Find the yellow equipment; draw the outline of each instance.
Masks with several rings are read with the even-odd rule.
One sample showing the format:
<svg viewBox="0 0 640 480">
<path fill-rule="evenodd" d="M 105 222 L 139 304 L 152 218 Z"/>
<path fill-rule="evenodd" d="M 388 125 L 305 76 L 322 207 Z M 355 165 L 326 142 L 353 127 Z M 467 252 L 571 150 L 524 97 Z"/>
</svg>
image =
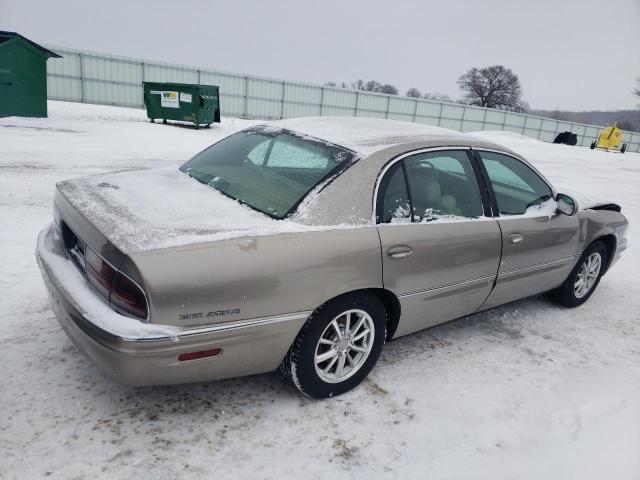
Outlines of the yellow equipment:
<svg viewBox="0 0 640 480">
<path fill-rule="evenodd" d="M 618 151 L 623 154 L 627 148 L 627 144 L 625 143 L 620 144 L 623 139 L 623 133 L 617 126 L 617 121 L 613 125 L 606 128 L 599 134 L 597 139 L 591 143 L 591 150 L 596 148 L 608 151 Z"/>
</svg>

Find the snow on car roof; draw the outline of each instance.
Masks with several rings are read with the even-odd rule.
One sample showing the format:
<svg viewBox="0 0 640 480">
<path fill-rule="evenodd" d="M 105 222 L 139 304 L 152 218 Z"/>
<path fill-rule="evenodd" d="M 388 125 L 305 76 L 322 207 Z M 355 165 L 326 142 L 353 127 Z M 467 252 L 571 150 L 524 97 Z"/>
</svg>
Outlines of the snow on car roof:
<svg viewBox="0 0 640 480">
<path fill-rule="evenodd" d="M 306 117 L 276 121 L 272 125 L 324 140 L 367 155 L 391 146 L 420 140 L 433 139 L 441 139 L 449 142 L 462 143 L 466 142 L 473 143 L 475 138 L 455 131 L 428 125 L 376 118 L 332 116 L 323 116 L 321 117 Z"/>
</svg>

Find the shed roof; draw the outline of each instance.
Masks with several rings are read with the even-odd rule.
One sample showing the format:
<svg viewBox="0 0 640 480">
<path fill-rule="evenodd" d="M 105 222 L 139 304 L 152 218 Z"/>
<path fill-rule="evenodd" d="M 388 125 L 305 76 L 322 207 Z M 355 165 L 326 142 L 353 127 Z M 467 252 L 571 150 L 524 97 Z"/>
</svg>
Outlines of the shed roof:
<svg viewBox="0 0 640 480">
<path fill-rule="evenodd" d="M 48 58 L 62 58 L 62 56 L 50 50 L 49 50 L 38 44 L 15 32 L 4 31 L 0 31 L 0 44 L 6 41 L 13 39 L 18 39 L 24 42 L 38 51 L 44 56 Z"/>
</svg>

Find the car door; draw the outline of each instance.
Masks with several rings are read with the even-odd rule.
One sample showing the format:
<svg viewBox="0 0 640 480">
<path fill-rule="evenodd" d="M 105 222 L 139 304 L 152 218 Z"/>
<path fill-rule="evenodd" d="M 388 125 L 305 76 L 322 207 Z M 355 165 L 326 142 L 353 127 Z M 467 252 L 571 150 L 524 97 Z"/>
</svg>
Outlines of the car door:
<svg viewBox="0 0 640 480">
<path fill-rule="evenodd" d="M 491 291 L 498 269 L 501 247 L 501 236 L 498 222 L 484 215 L 490 214 L 488 198 L 479 187 L 478 179 L 479 171 L 474 163 L 469 149 L 423 150 L 400 157 L 387 166 L 380 178 L 376 196 L 376 217 L 381 242 L 384 286 L 396 294 L 400 301 L 402 316 L 395 336 L 403 335 L 474 312 L 481 306 Z"/>
<path fill-rule="evenodd" d="M 502 232 L 503 252 L 495 288 L 483 308 L 488 308 L 549 290 L 560 285 L 567 276 L 577 260 L 579 244 L 579 222 L 577 217 L 557 213 L 553 190 L 547 182 L 530 166 L 516 157 L 492 151 L 476 150 L 475 154 L 479 159 L 498 213 L 497 219 Z"/>
</svg>

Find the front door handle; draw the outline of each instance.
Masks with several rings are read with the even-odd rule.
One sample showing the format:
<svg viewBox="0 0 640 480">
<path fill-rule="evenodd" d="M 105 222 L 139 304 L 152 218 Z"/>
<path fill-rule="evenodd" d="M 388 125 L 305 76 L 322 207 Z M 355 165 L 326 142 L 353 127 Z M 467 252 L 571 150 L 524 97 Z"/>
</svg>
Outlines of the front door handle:
<svg viewBox="0 0 640 480">
<path fill-rule="evenodd" d="M 506 238 L 508 239 L 509 243 L 513 244 L 517 244 L 521 243 L 524 239 L 524 236 L 521 234 L 515 233 L 510 235 Z"/>
<path fill-rule="evenodd" d="M 402 259 L 407 258 L 414 254 L 414 250 L 410 246 L 406 245 L 394 245 L 387 250 L 387 256 L 392 259 Z"/>
</svg>

